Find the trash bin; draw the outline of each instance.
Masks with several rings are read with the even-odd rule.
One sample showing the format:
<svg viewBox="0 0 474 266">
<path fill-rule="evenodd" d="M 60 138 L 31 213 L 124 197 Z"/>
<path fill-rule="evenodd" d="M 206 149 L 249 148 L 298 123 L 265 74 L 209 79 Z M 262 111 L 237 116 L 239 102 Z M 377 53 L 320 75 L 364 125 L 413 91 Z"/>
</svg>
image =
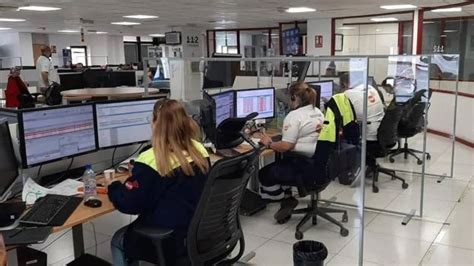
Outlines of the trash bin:
<svg viewBox="0 0 474 266">
<path fill-rule="evenodd" d="M 300 241 L 295 243 L 293 247 L 293 256 L 294 266 L 322 266 L 324 263 L 324 261 L 327 257 L 328 251 L 324 244 L 320 242 L 314 241 Z"/>
</svg>

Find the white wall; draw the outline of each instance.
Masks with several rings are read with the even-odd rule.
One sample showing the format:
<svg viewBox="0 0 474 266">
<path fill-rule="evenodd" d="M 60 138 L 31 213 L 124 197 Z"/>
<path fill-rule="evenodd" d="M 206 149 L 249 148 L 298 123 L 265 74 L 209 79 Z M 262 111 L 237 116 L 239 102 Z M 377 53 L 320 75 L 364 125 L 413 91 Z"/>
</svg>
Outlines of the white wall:
<svg viewBox="0 0 474 266">
<path fill-rule="evenodd" d="M 11 58 L 14 57 L 18 57 L 21 55 L 20 46 L 20 38 L 18 33 L 2 33 L 0 36 L 0 56 L 5 58 L 0 58 L 1 62 L 2 68 L 8 68 L 20 65 L 20 58 Z"/>
<path fill-rule="evenodd" d="M 313 20 L 307 20 L 307 55 L 318 56 L 331 56 L 331 19 L 317 19 Z M 315 48 L 315 36 L 322 35 L 323 37 L 323 48 Z M 319 74 L 319 64 L 314 63 L 310 69 L 308 74 L 317 75 Z M 322 74 L 324 74 L 326 68 L 329 62 L 321 64 Z"/>
<path fill-rule="evenodd" d="M 25 66 L 34 66 L 35 64 L 34 62 L 32 40 L 32 34 L 30 33 L 19 33 L 20 54 L 22 58 L 22 64 Z"/>
</svg>

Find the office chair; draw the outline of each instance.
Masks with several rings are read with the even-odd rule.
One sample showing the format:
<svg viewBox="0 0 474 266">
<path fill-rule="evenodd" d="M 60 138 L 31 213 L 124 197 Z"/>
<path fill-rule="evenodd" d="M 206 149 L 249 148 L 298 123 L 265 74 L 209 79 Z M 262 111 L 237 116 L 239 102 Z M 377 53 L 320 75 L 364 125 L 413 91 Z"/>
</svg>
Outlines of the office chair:
<svg viewBox="0 0 474 266">
<path fill-rule="evenodd" d="M 395 162 L 394 157 L 400 154 L 404 154 L 404 159 L 408 159 L 409 154 L 417 159 L 417 164 L 420 165 L 424 162 L 416 155 L 419 154 L 423 155 L 423 151 L 412 149 L 408 147 L 408 139 L 416 135 L 424 130 L 424 121 L 426 105 L 428 104 L 429 109 L 429 104 L 421 101 L 426 90 L 421 90 L 416 92 L 414 96 L 406 105 L 399 124 L 397 129 L 399 138 L 404 140 L 404 144 L 401 148 L 401 141 L 398 141 L 398 148 L 389 152 L 390 156 L 389 157 L 389 162 Z M 428 160 L 432 159 L 430 153 L 426 153 L 426 159 Z M 431 98 L 431 94 L 430 92 L 429 98 Z"/>
<path fill-rule="evenodd" d="M 238 261 L 243 254 L 245 246 L 244 237 L 239 218 L 238 211 L 245 189 L 250 177 L 258 171 L 257 163 L 258 153 L 254 148 L 252 151 L 242 154 L 236 157 L 219 160 L 212 166 L 205 186 L 189 227 L 186 240 L 188 252 L 188 258 L 182 258 L 176 264 L 181 265 L 213 265 L 217 263 L 230 265 Z M 173 234 L 173 230 L 162 228 L 154 228 L 142 226 L 134 228 L 135 233 L 145 238 L 152 239 L 158 255 L 158 262 L 153 262 L 161 266 L 166 265 L 161 243 Z M 240 244 L 239 253 L 233 258 L 227 259 L 239 242 Z"/>
<path fill-rule="evenodd" d="M 291 214 L 305 214 L 305 215 L 296 226 L 295 238 L 299 240 L 303 239 L 304 235 L 301 229 L 312 218 L 312 224 L 316 225 L 318 216 L 336 225 L 340 228 L 340 235 L 346 237 L 349 233 L 348 229 L 345 228 L 342 223 L 329 215 L 329 213 L 342 213 L 342 222 L 344 223 L 348 221 L 348 215 L 346 210 L 318 206 L 319 200 L 319 194 L 327 188 L 332 181 L 328 174 L 328 169 L 334 166 L 330 164 L 337 164 L 337 160 L 330 159 L 330 156 L 333 152 L 335 143 L 324 141 L 319 141 L 313 158 L 308 159 L 308 167 L 304 174 L 310 174 L 315 175 L 313 180 L 318 181 L 310 185 L 304 185 L 303 187 L 299 187 L 298 190 L 310 195 L 310 201 L 307 208 L 293 210 Z"/>
<path fill-rule="evenodd" d="M 388 153 L 390 148 L 396 145 L 398 139 L 397 128 L 399 127 L 399 123 L 404 111 L 404 106 L 397 105 L 394 99 L 386 110 L 385 114 L 378 129 L 378 141 L 367 141 L 367 165 L 373 174 L 373 179 L 372 188 L 374 193 L 378 193 L 379 189 L 377 185 L 379 173 L 384 173 L 390 176 L 394 179 L 400 180 L 402 183 L 402 188 L 404 189 L 408 188 L 408 183 L 402 178 L 396 175 L 394 170 L 383 168 L 376 162 L 376 158 L 384 158 Z"/>
</svg>

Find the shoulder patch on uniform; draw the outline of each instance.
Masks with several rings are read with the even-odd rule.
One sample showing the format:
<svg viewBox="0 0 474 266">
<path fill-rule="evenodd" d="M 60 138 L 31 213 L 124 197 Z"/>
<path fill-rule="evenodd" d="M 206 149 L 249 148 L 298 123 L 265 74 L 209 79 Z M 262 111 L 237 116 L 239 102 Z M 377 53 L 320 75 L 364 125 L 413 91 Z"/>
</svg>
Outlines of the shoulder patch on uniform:
<svg viewBox="0 0 474 266">
<path fill-rule="evenodd" d="M 129 190 L 137 189 L 139 188 L 139 184 L 137 180 L 133 180 L 135 181 L 127 181 L 125 184 L 126 189 Z"/>
</svg>

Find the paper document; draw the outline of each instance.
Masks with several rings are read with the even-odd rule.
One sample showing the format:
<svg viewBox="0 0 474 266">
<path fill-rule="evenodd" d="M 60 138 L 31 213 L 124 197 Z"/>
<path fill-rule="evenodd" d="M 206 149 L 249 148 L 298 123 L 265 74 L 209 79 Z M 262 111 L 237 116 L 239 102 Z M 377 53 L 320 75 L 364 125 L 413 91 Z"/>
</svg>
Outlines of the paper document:
<svg viewBox="0 0 474 266">
<path fill-rule="evenodd" d="M 77 180 L 67 179 L 50 189 L 43 187 L 38 184 L 33 180 L 29 178 L 24 185 L 22 193 L 22 199 L 28 205 L 35 204 L 36 200 L 48 194 L 55 194 L 59 195 L 70 196 L 78 194 L 78 188 L 83 187 L 83 182 L 75 181 Z"/>
</svg>

